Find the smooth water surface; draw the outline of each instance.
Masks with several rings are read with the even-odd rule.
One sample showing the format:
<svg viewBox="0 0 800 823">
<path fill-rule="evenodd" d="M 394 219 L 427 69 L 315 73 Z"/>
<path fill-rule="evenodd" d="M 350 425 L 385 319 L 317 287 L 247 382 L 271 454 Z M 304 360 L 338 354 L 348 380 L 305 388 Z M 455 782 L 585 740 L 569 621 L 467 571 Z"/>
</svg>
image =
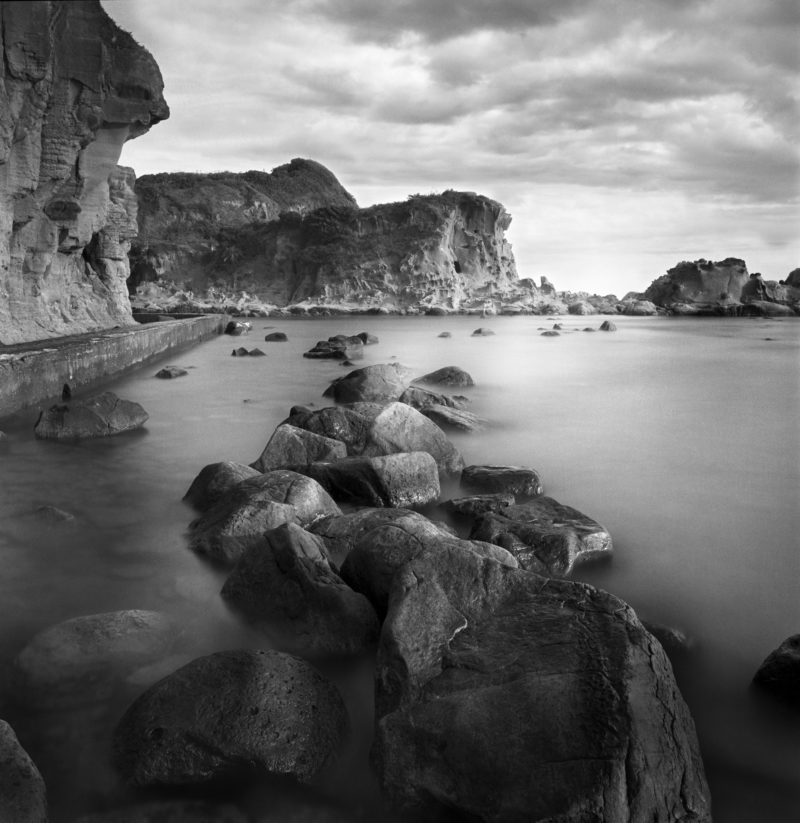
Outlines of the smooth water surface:
<svg viewBox="0 0 800 823">
<path fill-rule="evenodd" d="M 472 410 L 492 423 L 484 434 L 452 436 L 468 463 L 528 464 L 541 472 L 547 494 L 594 517 L 608 528 L 616 546 L 613 561 L 578 568 L 576 576 L 628 600 L 642 618 L 682 629 L 695 641 L 694 650 L 676 673 L 697 725 L 710 783 L 715 823 L 778 823 L 800 819 L 800 718 L 748 688 L 761 660 L 786 637 L 800 631 L 800 320 L 615 318 L 617 333 L 585 332 L 603 318 L 564 318 L 561 337 L 540 336 L 554 321 L 543 317 L 491 318 L 442 317 L 400 318 L 367 317 L 256 321 L 248 338 L 219 337 L 113 381 L 106 387 L 143 405 L 150 415 L 145 431 L 106 440 L 65 445 L 33 439 L 34 412 L 1 422 L 10 439 L 0 449 L 0 658 L 5 666 L 37 630 L 73 616 L 125 608 L 160 608 L 181 618 L 203 653 L 263 642 L 228 613 L 218 594 L 225 574 L 206 565 L 186 548 L 185 529 L 193 514 L 180 500 L 202 466 L 222 460 L 253 461 L 292 405 L 326 406 L 321 394 L 332 378 L 347 372 L 337 361 L 304 360 L 301 353 L 332 334 L 371 331 L 381 339 L 357 366 L 397 359 L 420 375 L 445 365 L 459 365 L 475 377 Z M 103 804 L 104 743 L 46 717 L 18 717 L 22 743 L 42 756 L 57 821 Z M 345 694 L 356 728 L 356 740 L 329 781 L 346 801 L 368 807 L 375 799 L 366 764 L 370 718 L 369 661 L 329 671 Z M 76 521 L 55 527 L 40 523 L 31 513 L 39 505 L 53 505 L 75 514 Z M 164 362 L 189 367 L 189 376 L 165 382 L 152 376 Z M 242 345 L 267 351 L 264 358 L 232 358 L 231 349 Z M 264 343 L 265 329 L 286 331 L 289 343 Z M 80 749 L 66 773 L 59 756 Z M 471 337 L 479 324 L 495 331 L 494 337 Z"/>
</svg>

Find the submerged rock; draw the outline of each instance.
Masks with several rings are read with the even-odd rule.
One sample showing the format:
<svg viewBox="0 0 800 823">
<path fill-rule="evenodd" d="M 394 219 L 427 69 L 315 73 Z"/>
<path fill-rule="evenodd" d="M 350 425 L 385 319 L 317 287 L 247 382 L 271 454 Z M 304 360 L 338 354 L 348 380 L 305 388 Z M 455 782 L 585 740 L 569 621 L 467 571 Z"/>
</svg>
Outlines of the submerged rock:
<svg viewBox="0 0 800 823">
<path fill-rule="evenodd" d="M 114 763 L 130 786 L 178 786 L 269 773 L 288 776 L 307 783 L 336 754 L 348 726 L 346 710 L 337 689 L 304 661 L 277 651 L 242 650 L 220 652 L 196 659 L 151 687 L 130 706 L 114 731 Z"/>
<path fill-rule="evenodd" d="M 494 330 L 484 327 L 479 327 L 473 331 L 471 336 L 491 336 L 495 334 Z"/>
<path fill-rule="evenodd" d="M 464 468 L 461 475 L 461 487 L 468 490 L 479 493 L 491 493 L 500 492 L 531 497 L 543 494 L 543 487 L 539 474 L 533 469 L 525 467 L 515 466 L 483 465 L 471 465 Z"/>
<path fill-rule="evenodd" d="M 47 823 L 48 818 L 45 783 L 38 769 L 30 757 L 20 744 L 12 727 L 4 721 L 0 719 L 0 820 L 9 823 Z"/>
<path fill-rule="evenodd" d="M 34 636 L 14 660 L 11 673 L 12 689 L 16 700 L 28 706 L 44 709 L 74 707 L 107 699 L 132 671 L 169 655 L 179 636 L 179 627 L 170 617 L 158 612 L 137 609 L 76 617 L 45 629 Z"/>
<path fill-rule="evenodd" d="M 330 438 L 287 423 L 278 426 L 259 457 L 251 466 L 262 472 L 323 461 L 334 461 L 347 456 L 347 449 L 344 443 L 336 439 Z"/>
<path fill-rule="evenodd" d="M 40 439 L 50 439 L 69 440 L 111 436 L 141 427 L 150 417 L 138 403 L 119 398 L 112 392 L 105 392 L 83 402 L 70 405 L 55 405 L 42 412 L 34 428 L 35 436 Z"/>
<path fill-rule="evenodd" d="M 351 589 L 331 568 L 324 540 L 293 524 L 286 524 L 264 533 L 263 541 L 250 547 L 244 554 L 224 584 L 221 594 L 244 617 L 275 640 L 279 647 L 304 653 L 322 655 L 359 654 L 375 644 L 379 629 L 377 616 L 367 598 Z"/>
<path fill-rule="evenodd" d="M 800 633 L 788 638 L 764 660 L 753 678 L 755 684 L 796 708 L 800 708 Z"/>
<path fill-rule="evenodd" d="M 488 823 L 529 820 L 580 823 L 591 821 L 691 821 L 710 823 L 710 801 L 692 720 L 678 690 L 665 654 L 622 601 L 587 585 L 546 579 L 532 573 L 511 569 L 447 546 L 421 552 L 396 574 L 379 647 L 376 687 L 376 729 L 373 758 L 382 787 L 394 805 L 411 812 L 445 812 Z"/>
<path fill-rule="evenodd" d="M 549 497 L 538 496 L 523 504 L 516 504 L 485 515 L 477 522 L 470 535 L 474 539 L 495 543 L 509 550 L 517 559 L 522 567 L 561 576 L 569 574 L 576 563 L 610 554 L 612 550 L 611 536 L 600 524 L 582 513 Z"/>
<path fill-rule="evenodd" d="M 247 465 L 229 461 L 224 461 L 206 465 L 193 481 L 182 499 L 199 511 L 207 511 L 235 486 L 244 480 L 259 476 L 259 470 Z"/>
<path fill-rule="evenodd" d="M 287 342 L 288 338 L 286 334 L 282 332 L 273 332 L 268 334 L 264 338 L 265 342 Z"/>
<path fill-rule="evenodd" d="M 155 377 L 162 379 L 173 379 L 178 377 L 188 375 L 188 370 L 174 366 L 165 366 L 156 373 Z"/>
<path fill-rule="evenodd" d="M 475 385 L 473 378 L 467 372 L 456 366 L 446 366 L 415 379 L 413 383 L 420 383 L 460 387 L 467 387 Z"/>
</svg>

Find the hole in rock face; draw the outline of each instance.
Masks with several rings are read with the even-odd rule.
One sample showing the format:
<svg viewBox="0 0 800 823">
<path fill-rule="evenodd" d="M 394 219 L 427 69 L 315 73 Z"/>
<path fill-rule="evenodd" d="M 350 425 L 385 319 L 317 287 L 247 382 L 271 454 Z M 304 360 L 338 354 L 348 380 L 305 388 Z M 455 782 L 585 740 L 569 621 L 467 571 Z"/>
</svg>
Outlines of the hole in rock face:
<svg viewBox="0 0 800 823">
<path fill-rule="evenodd" d="M 460 262 L 456 260 L 454 261 L 453 262 L 453 266 L 456 273 L 462 273 L 462 268 Z"/>
</svg>

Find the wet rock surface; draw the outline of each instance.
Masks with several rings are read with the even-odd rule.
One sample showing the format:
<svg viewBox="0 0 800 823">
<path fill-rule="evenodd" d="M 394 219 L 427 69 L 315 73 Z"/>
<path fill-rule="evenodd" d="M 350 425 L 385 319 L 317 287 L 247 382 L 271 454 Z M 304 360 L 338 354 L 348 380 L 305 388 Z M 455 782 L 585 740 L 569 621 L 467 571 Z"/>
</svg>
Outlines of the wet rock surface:
<svg viewBox="0 0 800 823">
<path fill-rule="evenodd" d="M 119 398 L 113 392 L 105 392 L 97 396 L 82 402 L 76 402 L 69 405 L 54 405 L 41 414 L 34 428 L 35 437 L 42 439 L 71 440 L 112 436 L 139 428 L 150 418 L 139 403 Z"/>
<path fill-rule="evenodd" d="M 323 392 L 323 396 L 330 398 L 339 403 L 370 402 L 387 402 L 397 400 L 412 380 L 410 370 L 397 363 L 371 365 L 351 372 L 337 379 Z"/>
<path fill-rule="evenodd" d="M 287 423 L 284 423 L 277 427 L 260 456 L 251 466 L 262 472 L 323 461 L 332 461 L 341 459 L 347 456 L 347 447 L 342 441 L 312 432 Z"/>
<path fill-rule="evenodd" d="M 205 466 L 193 481 L 183 499 L 198 511 L 206 511 L 211 508 L 235 486 L 244 480 L 259 476 L 260 471 L 248 465 L 229 461 L 223 461 Z"/>
<path fill-rule="evenodd" d="M 383 788 L 397 806 L 414 811 L 451 811 L 481 821 L 550 820 L 710 821 L 710 803 L 693 724 L 675 684 L 668 659 L 624 603 L 587 585 L 546 579 L 449 548 L 422 552 L 400 571 L 395 579 L 379 648 L 374 759 Z"/>
<path fill-rule="evenodd" d="M 536 496 L 543 493 L 543 486 L 539 474 L 533 469 L 517 466 L 475 465 L 465 466 L 461 474 L 461 485 L 463 489 L 479 493 L 507 493 L 530 497 Z"/>
<path fill-rule="evenodd" d="M 217 653 L 196 659 L 150 688 L 130 706 L 114 731 L 114 762 L 122 777 L 133 786 L 174 786 L 205 783 L 266 772 L 284 775 L 306 783 L 337 753 L 348 726 L 346 711 L 337 689 L 307 663 L 293 656 L 274 651 L 240 650 Z"/>
</svg>

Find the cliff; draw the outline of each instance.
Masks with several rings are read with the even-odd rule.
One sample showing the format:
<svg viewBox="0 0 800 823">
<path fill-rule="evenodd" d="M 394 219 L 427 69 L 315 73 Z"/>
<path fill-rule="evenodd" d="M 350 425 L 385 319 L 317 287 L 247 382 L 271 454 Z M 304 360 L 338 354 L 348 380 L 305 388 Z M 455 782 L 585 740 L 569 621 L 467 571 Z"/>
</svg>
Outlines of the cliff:
<svg viewBox="0 0 800 823">
<path fill-rule="evenodd" d="M 176 280 L 197 291 L 213 286 L 229 291 L 244 290 L 263 302 L 281 306 L 296 304 L 337 309 L 426 310 L 461 311 L 501 302 L 509 311 L 526 310 L 555 298 L 552 286 L 518 278 L 511 248 L 504 235 L 512 219 L 501 204 L 475 193 L 450 191 L 437 195 L 413 195 L 405 201 L 360 209 L 329 171 L 309 160 L 295 160 L 269 174 L 163 175 L 141 177 L 137 184 L 140 236 L 132 252 L 132 286 L 160 277 Z"/>
<path fill-rule="evenodd" d="M 141 176 L 137 182 L 138 214 L 138 238 L 131 248 L 131 290 L 143 282 L 161 277 L 183 281 L 190 280 L 197 286 L 204 286 L 212 268 L 220 266 L 226 270 L 239 260 L 239 252 L 229 242 L 230 232 L 246 226 L 277 220 L 283 212 L 306 213 L 325 206 L 356 207 L 356 202 L 330 171 L 320 164 L 309 160 L 295 159 L 269 173 L 254 171 L 239 174 L 228 172 L 204 174 L 174 173 Z"/>
<path fill-rule="evenodd" d="M 116 165 L 124 142 L 145 133 L 153 125 L 169 116 L 160 72 L 151 55 L 110 19 L 96 0 L 77 2 L 5 2 L 0 5 L 0 45 L 3 54 L 0 81 L 0 343 L 8 344 L 102 329 L 133 323 L 126 285 L 129 243 L 136 233 L 136 200 L 133 190 L 133 171 Z"/>
<path fill-rule="evenodd" d="M 800 287 L 793 285 L 793 272 L 786 281 L 765 281 L 759 273 L 749 274 L 745 262 L 737 258 L 727 258 L 721 261 L 713 262 L 702 259 L 694 262 L 682 262 L 668 270 L 666 274 L 654 280 L 644 293 L 644 299 L 675 314 L 698 314 L 721 315 L 750 314 L 790 314 L 800 310 Z"/>
</svg>

